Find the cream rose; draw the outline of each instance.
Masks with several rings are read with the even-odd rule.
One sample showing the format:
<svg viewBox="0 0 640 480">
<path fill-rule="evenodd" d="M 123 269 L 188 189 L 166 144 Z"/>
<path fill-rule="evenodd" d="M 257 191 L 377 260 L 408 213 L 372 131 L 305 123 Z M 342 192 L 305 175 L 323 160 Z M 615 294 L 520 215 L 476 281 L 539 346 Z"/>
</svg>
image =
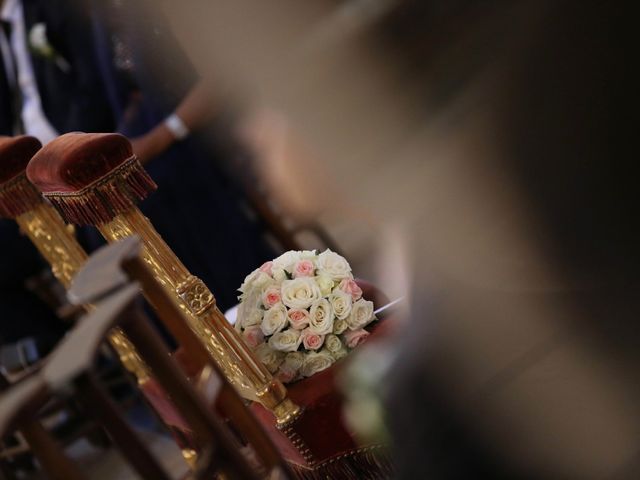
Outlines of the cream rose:
<svg viewBox="0 0 640 480">
<path fill-rule="evenodd" d="M 326 349 L 332 354 L 344 348 L 344 346 L 342 342 L 338 336 L 334 334 L 330 334 L 326 336 L 324 344 Z"/>
<path fill-rule="evenodd" d="M 330 302 L 326 299 L 323 298 L 313 303 L 310 310 L 310 318 L 309 329 L 315 333 L 324 335 L 332 332 L 333 326 L 334 313 Z"/>
<path fill-rule="evenodd" d="M 333 358 L 327 351 L 323 351 L 319 352 L 308 352 L 305 356 L 300 372 L 304 377 L 309 377 L 330 367 L 334 362 Z"/>
<path fill-rule="evenodd" d="M 356 330 L 350 330 L 346 331 L 343 335 L 346 345 L 350 348 L 354 348 L 364 342 L 366 338 L 370 335 L 366 330 L 362 329 Z"/>
<path fill-rule="evenodd" d="M 322 296 L 328 296 L 332 291 L 334 286 L 334 282 L 330 276 L 326 274 L 321 274 L 315 277 L 315 279 L 317 284 L 320 289 Z"/>
<path fill-rule="evenodd" d="M 327 249 L 318 256 L 317 265 L 321 273 L 324 273 L 331 277 L 334 281 L 340 281 L 345 278 L 352 278 L 350 265 L 348 263 L 343 257 L 329 249 Z"/>
<path fill-rule="evenodd" d="M 302 309 L 308 308 L 316 301 L 321 298 L 321 293 L 317 284 L 313 278 L 304 277 L 283 281 L 281 288 L 281 294 L 283 303 L 289 308 Z"/>
<path fill-rule="evenodd" d="M 278 283 L 282 283 L 283 281 L 287 279 L 287 273 L 282 269 L 278 269 L 274 268 L 273 271 L 273 276 L 274 280 Z"/>
<path fill-rule="evenodd" d="M 309 312 L 305 309 L 292 309 L 288 311 L 289 325 L 290 323 L 291 327 L 297 330 L 301 330 L 307 327 L 309 323 L 310 319 Z"/>
<path fill-rule="evenodd" d="M 334 321 L 333 332 L 334 334 L 338 335 L 343 333 L 348 327 L 348 319 L 337 319 Z"/>
<path fill-rule="evenodd" d="M 348 355 L 348 351 L 346 347 L 342 345 L 342 348 L 334 352 L 329 352 L 334 359 L 336 361 L 340 360 Z"/>
<path fill-rule="evenodd" d="M 335 317 L 339 319 L 346 319 L 350 315 L 352 308 L 352 299 L 351 295 L 347 293 L 337 289 L 334 293 L 329 296 L 329 301 L 331 304 Z"/>
<path fill-rule="evenodd" d="M 260 326 L 255 325 L 247 328 L 243 331 L 242 335 L 245 342 L 250 348 L 254 349 L 260 344 L 264 342 L 264 335 L 260 327 Z"/>
<path fill-rule="evenodd" d="M 254 351 L 258 360 L 262 362 L 267 368 L 271 373 L 277 372 L 278 368 L 282 362 L 284 358 L 284 353 L 277 351 L 273 349 L 266 343 L 261 343 Z"/>
<path fill-rule="evenodd" d="M 269 340 L 268 343 L 273 349 L 284 352 L 295 352 L 298 348 L 302 340 L 300 331 L 291 329 L 288 329 L 283 331 L 275 333 Z"/>
<path fill-rule="evenodd" d="M 286 354 L 284 360 L 280 366 L 276 376 L 278 379 L 284 383 L 289 383 L 297 378 L 304 359 L 304 354 L 301 352 L 291 352 Z"/>
<path fill-rule="evenodd" d="M 291 352 L 286 354 L 284 361 L 288 366 L 296 370 L 300 369 L 304 360 L 304 353 L 300 352 Z"/>
<path fill-rule="evenodd" d="M 325 335 L 317 333 L 308 328 L 301 331 L 301 337 L 303 345 L 306 350 L 317 350 L 321 348 L 324 342 Z"/>
<path fill-rule="evenodd" d="M 338 287 L 342 291 L 347 293 L 352 296 L 353 303 L 361 298 L 363 293 L 361 289 L 358 285 L 354 279 L 346 278 L 341 281 Z"/>
<path fill-rule="evenodd" d="M 282 330 L 287 325 L 287 313 L 286 308 L 282 304 L 278 304 L 265 312 L 261 325 L 262 332 L 266 335 L 271 335 Z"/>
<path fill-rule="evenodd" d="M 373 302 L 361 299 L 356 302 L 353 305 L 351 313 L 347 321 L 349 330 L 355 330 L 360 329 L 364 327 L 374 320 L 374 309 Z"/>
<path fill-rule="evenodd" d="M 281 301 L 281 296 L 280 287 L 273 285 L 269 286 L 263 291 L 261 300 L 264 306 L 268 309 L 276 305 Z"/>
</svg>

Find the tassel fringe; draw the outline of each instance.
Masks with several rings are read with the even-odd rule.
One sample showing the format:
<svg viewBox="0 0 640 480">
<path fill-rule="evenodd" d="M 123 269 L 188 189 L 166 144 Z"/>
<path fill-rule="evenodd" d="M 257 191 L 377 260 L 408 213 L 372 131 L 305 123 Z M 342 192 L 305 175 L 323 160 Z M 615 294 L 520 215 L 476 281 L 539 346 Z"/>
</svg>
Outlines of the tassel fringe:
<svg viewBox="0 0 640 480">
<path fill-rule="evenodd" d="M 394 470 L 391 458 L 387 449 L 382 446 L 372 446 L 352 451 L 321 463 L 310 468 L 294 464 L 290 464 L 296 478 L 303 480 L 325 480 L 329 479 L 364 480 L 379 480 L 393 478 Z"/>
<path fill-rule="evenodd" d="M 78 191 L 69 193 L 63 192 L 49 192 L 44 194 L 68 223 L 83 225 L 99 225 L 111 221 L 115 216 L 128 210 L 155 190 L 157 186 L 139 162 L 137 157 L 133 156 L 115 169 Z"/>
<path fill-rule="evenodd" d="M 23 172 L 0 186 L 0 218 L 6 218 L 13 219 L 34 208 L 44 201 L 40 193 L 28 180 L 25 173 Z"/>
</svg>

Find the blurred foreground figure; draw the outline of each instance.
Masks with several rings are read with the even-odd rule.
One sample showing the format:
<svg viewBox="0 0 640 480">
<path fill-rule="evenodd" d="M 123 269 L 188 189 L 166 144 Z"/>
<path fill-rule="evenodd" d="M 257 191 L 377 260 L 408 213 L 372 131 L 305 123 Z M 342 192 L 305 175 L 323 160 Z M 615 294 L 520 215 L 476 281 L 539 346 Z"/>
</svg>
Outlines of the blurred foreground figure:
<svg viewBox="0 0 640 480">
<path fill-rule="evenodd" d="M 498 2 L 492 7 L 469 7 L 441 19 L 444 24 L 461 28 L 433 51 L 437 59 L 427 71 L 440 105 L 430 109 L 435 115 L 414 142 L 423 152 L 422 161 L 395 164 L 420 178 L 401 182 L 416 194 L 408 218 L 413 222 L 407 237 L 414 270 L 412 317 L 397 365 L 392 370 L 388 412 L 395 438 L 400 478 L 638 478 L 640 471 L 640 390 L 636 375 L 640 366 L 638 317 L 640 313 L 637 187 L 632 179 L 623 69 L 629 47 L 622 38 L 622 6 L 570 1 L 566 2 Z M 425 9 L 412 2 L 400 24 L 416 20 Z M 427 46 L 418 32 L 409 40 L 418 51 Z"/>
<path fill-rule="evenodd" d="M 588 1 L 454 2 L 427 1 L 385 2 L 344 2 L 336 15 L 304 11 L 290 2 L 280 13 L 251 0 L 218 0 L 207 18 L 211 55 L 227 61 L 227 74 L 241 76 L 247 86 L 260 90 L 263 101 L 283 111 L 320 160 L 334 190 L 341 188 L 344 196 L 331 195 L 332 209 L 347 201 L 363 204 L 405 243 L 412 284 L 412 316 L 396 346 L 399 357 L 387 376 L 388 420 L 392 430 L 399 478 L 538 478 L 543 479 L 638 478 L 640 474 L 640 359 L 639 224 L 636 177 L 632 173 L 630 121 L 624 114 L 631 88 L 623 84 L 625 65 L 633 57 L 622 20 L 632 13 L 620 4 Z M 304 181 L 311 200 L 322 201 L 325 184 L 312 186 L 317 176 L 303 175 L 316 167 L 299 164 L 314 157 L 290 157 L 292 164 L 268 165 L 266 171 L 288 172 L 288 182 L 279 176 L 281 192 Z M 358 29 L 358 6 L 390 6 L 377 20 Z M 227 37 L 226 52 L 216 48 L 219 30 Z M 260 25 L 236 12 L 252 11 Z"/>
</svg>

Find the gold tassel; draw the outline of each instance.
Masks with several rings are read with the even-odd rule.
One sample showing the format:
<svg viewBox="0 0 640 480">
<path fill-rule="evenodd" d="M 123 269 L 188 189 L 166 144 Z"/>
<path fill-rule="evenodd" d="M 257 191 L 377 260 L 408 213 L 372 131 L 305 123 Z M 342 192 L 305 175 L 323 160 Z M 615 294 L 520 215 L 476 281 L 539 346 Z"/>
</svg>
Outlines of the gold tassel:
<svg viewBox="0 0 640 480">
<path fill-rule="evenodd" d="M 133 156 L 109 173 L 76 192 L 48 192 L 44 194 L 68 223 L 83 225 L 100 225 L 110 221 L 119 214 L 125 212 L 156 189 L 156 185 L 141 165 L 135 156 Z"/>
<path fill-rule="evenodd" d="M 0 218 L 9 218 L 13 219 L 34 208 L 38 205 L 43 202 L 41 194 L 28 180 L 23 172 L 0 186 Z"/>
</svg>

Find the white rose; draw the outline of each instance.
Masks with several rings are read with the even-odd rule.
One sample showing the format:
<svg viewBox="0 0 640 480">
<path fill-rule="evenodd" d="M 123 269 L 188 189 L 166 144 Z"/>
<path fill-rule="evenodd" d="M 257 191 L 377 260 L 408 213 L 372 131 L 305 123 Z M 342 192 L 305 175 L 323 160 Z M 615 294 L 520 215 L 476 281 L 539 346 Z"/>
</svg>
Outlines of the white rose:
<svg viewBox="0 0 640 480">
<path fill-rule="evenodd" d="M 322 296 L 327 296 L 331 293 L 334 286 L 334 282 L 330 275 L 325 274 L 321 274 L 315 277 L 315 279 L 317 284 L 320 289 Z"/>
<path fill-rule="evenodd" d="M 278 368 L 282 362 L 284 358 L 284 353 L 277 351 L 273 349 L 266 343 L 261 343 L 254 351 L 259 361 L 263 363 L 271 373 L 277 372 Z"/>
<path fill-rule="evenodd" d="M 334 334 L 338 335 L 343 333 L 348 327 L 348 319 L 337 319 L 334 321 L 333 332 Z"/>
<path fill-rule="evenodd" d="M 347 261 L 340 255 L 328 249 L 327 249 L 318 256 L 317 265 L 320 272 L 328 275 L 335 281 L 339 281 L 345 278 L 352 278 L 351 272 L 351 268 Z"/>
<path fill-rule="evenodd" d="M 261 301 L 259 292 L 254 291 L 245 296 L 242 300 L 238 308 L 238 312 L 235 326 L 237 330 L 241 330 L 243 328 L 260 323 L 262 320 L 262 312 L 259 307 Z M 260 318 L 258 321 L 258 314 Z"/>
<path fill-rule="evenodd" d="M 31 29 L 29 33 L 29 41 L 34 49 L 40 52 L 52 47 L 49 43 L 49 39 L 47 37 L 47 26 L 43 23 L 36 23 Z"/>
<path fill-rule="evenodd" d="M 300 331 L 291 329 L 288 329 L 283 331 L 275 333 L 269 340 L 268 343 L 273 349 L 284 352 L 295 352 L 298 348 L 302 340 Z"/>
<path fill-rule="evenodd" d="M 301 277 L 290 280 L 286 280 L 282 283 L 281 290 L 281 295 L 283 303 L 289 308 L 302 309 L 308 308 L 316 301 L 321 298 L 321 293 L 316 282 L 313 278 L 305 277 Z"/>
<path fill-rule="evenodd" d="M 333 357 L 328 352 L 324 351 L 318 352 L 308 352 L 305 356 L 300 372 L 304 377 L 309 377 L 330 367 L 334 362 Z"/>
<path fill-rule="evenodd" d="M 329 301 L 323 298 L 315 302 L 311 307 L 310 312 L 309 329 L 315 333 L 322 335 L 324 335 L 332 332 L 334 315 L 333 309 Z"/>
<path fill-rule="evenodd" d="M 352 308 L 352 299 L 351 295 L 347 293 L 340 290 L 336 290 L 333 294 L 329 296 L 329 300 L 332 306 L 335 316 L 339 319 L 346 319 L 350 315 Z"/>
<path fill-rule="evenodd" d="M 239 290 L 246 296 L 252 292 L 255 289 L 262 291 L 265 287 L 273 282 L 273 278 L 266 273 L 257 269 L 248 275 L 245 279 Z"/>
<path fill-rule="evenodd" d="M 374 310 L 373 302 L 361 299 L 356 302 L 353 305 L 351 313 L 347 321 L 349 330 L 356 330 L 364 327 L 374 320 L 375 317 L 373 312 Z"/>
<path fill-rule="evenodd" d="M 294 264 L 298 262 L 301 258 L 301 251 L 289 251 L 284 253 L 275 259 L 273 261 L 272 271 L 277 270 L 283 270 L 291 273 Z"/>
<path fill-rule="evenodd" d="M 286 308 L 282 304 L 278 304 L 265 312 L 264 317 L 261 324 L 261 328 L 264 334 L 268 336 L 280 331 L 285 327 L 288 321 Z"/>
</svg>

